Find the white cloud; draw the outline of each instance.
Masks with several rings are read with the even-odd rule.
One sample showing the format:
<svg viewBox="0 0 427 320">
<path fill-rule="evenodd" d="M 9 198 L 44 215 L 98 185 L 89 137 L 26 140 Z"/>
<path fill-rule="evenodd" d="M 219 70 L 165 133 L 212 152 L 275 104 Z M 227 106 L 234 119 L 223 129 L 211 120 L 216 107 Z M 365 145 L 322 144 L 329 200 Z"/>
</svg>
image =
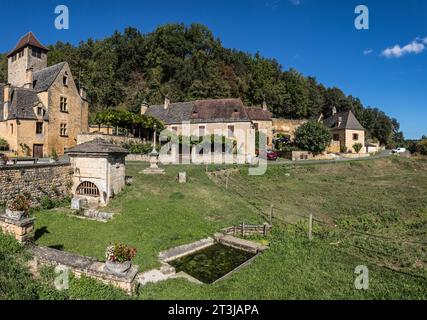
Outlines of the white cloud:
<svg viewBox="0 0 427 320">
<path fill-rule="evenodd" d="M 367 49 L 363 51 L 363 53 L 364 55 L 368 55 L 372 53 L 374 50 L 372 49 Z"/>
<path fill-rule="evenodd" d="M 421 39 L 417 38 L 417 39 L 406 45 L 402 47 L 400 45 L 396 45 L 392 47 L 387 48 L 381 52 L 384 57 L 391 58 L 398 58 L 403 56 L 407 54 L 417 54 L 421 53 L 426 49 L 427 39 L 427 38 Z"/>
</svg>

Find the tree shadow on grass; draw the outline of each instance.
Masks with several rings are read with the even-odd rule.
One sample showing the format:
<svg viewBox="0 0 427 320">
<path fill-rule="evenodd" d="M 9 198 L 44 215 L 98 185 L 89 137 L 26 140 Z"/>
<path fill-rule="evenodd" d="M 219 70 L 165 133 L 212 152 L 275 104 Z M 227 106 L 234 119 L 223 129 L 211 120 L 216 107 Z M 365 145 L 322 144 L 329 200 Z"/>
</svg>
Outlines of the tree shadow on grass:
<svg viewBox="0 0 427 320">
<path fill-rule="evenodd" d="M 38 240 L 46 234 L 47 234 L 51 233 L 49 232 L 46 226 L 43 227 L 36 230 L 34 236 L 34 240 L 36 241 Z"/>
</svg>

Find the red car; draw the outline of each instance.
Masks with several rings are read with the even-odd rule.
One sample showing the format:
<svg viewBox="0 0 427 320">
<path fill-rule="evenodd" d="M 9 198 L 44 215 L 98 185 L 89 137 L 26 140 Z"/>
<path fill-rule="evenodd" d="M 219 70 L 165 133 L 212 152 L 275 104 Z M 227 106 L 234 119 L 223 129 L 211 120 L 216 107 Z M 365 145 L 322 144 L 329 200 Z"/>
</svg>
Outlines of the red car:
<svg viewBox="0 0 427 320">
<path fill-rule="evenodd" d="M 268 159 L 266 160 L 275 161 L 278 159 L 278 154 L 275 152 L 271 150 L 267 150 L 266 153 L 266 157 L 264 153 L 266 151 L 262 151 L 264 160 L 266 158 Z M 260 155 L 260 151 L 258 150 L 256 150 L 256 153 L 259 157 Z"/>
</svg>

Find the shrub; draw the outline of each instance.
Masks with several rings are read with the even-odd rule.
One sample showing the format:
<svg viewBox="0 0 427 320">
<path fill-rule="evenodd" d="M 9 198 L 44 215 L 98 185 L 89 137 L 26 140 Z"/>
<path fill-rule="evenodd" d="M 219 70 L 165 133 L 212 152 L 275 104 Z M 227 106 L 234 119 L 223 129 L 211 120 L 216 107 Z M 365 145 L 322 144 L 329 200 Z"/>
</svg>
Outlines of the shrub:
<svg viewBox="0 0 427 320">
<path fill-rule="evenodd" d="M 130 247 L 124 244 L 116 244 L 108 247 L 106 251 L 106 259 L 113 262 L 118 262 L 122 263 L 127 261 L 131 261 L 136 255 L 136 248 Z"/>
<path fill-rule="evenodd" d="M 48 196 L 44 196 L 41 200 L 40 202 L 41 208 L 47 210 L 52 209 L 54 208 L 56 204 L 52 199 L 52 198 Z"/>
<path fill-rule="evenodd" d="M 122 147 L 128 149 L 131 154 L 149 154 L 152 150 L 152 144 L 150 143 L 137 142 L 133 141 L 129 141 L 122 144 Z"/>
<path fill-rule="evenodd" d="M 355 153 L 359 153 L 363 147 L 364 146 L 360 143 L 357 143 L 353 145 L 353 149 L 357 152 Z"/>
<path fill-rule="evenodd" d="M 424 139 L 417 143 L 416 149 L 418 153 L 422 154 L 423 155 L 427 155 L 427 139 Z"/>
<path fill-rule="evenodd" d="M 298 128 L 296 132 L 295 143 L 298 147 L 306 151 L 309 151 L 315 154 L 325 151 L 330 144 L 332 136 L 329 130 L 326 126 L 321 123 L 314 121 L 309 121 Z"/>
<path fill-rule="evenodd" d="M 58 153 L 57 152 L 55 148 L 53 148 L 51 153 L 51 157 L 54 161 L 58 161 L 59 159 Z"/>
<path fill-rule="evenodd" d="M 9 145 L 7 141 L 5 139 L 1 138 L 0 139 L 0 150 L 4 151 L 9 150 Z"/>
<path fill-rule="evenodd" d="M 340 152 L 343 153 L 347 153 L 348 150 L 347 147 L 342 145 L 341 147 L 340 145 Z"/>
</svg>

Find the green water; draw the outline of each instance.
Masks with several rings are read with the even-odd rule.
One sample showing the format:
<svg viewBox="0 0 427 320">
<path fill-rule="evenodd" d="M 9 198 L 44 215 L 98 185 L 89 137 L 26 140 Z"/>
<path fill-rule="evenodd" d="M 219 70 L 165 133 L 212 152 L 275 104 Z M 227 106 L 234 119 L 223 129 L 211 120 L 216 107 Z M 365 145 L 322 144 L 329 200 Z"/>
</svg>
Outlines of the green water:
<svg viewBox="0 0 427 320">
<path fill-rule="evenodd" d="M 255 254 L 218 244 L 212 246 L 192 254 L 170 262 L 170 264 L 176 269 L 177 273 L 182 271 L 188 274 L 204 283 L 212 283 L 219 279 L 233 270 L 254 256 Z"/>
</svg>

